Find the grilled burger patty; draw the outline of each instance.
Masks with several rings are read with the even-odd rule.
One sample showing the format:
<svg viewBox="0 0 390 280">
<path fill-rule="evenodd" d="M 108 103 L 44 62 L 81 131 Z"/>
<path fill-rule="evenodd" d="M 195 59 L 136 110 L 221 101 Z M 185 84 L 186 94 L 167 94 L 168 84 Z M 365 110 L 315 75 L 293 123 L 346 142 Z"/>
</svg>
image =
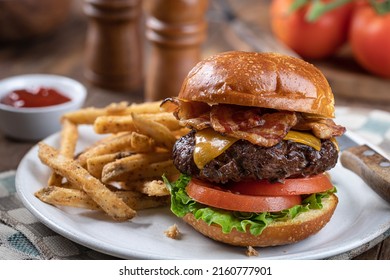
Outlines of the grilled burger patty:
<svg viewBox="0 0 390 280">
<path fill-rule="evenodd" d="M 292 141 L 283 141 L 272 147 L 262 147 L 251 143 L 245 140 L 240 140 L 236 142 L 223 153 L 208 163 L 200 170 L 196 165 L 193 159 L 193 154 L 195 146 L 195 131 L 192 131 L 178 140 L 175 145 L 173 151 L 173 158 L 174 164 L 179 171 L 183 173 L 199 179 L 217 183 L 226 183 L 230 181 L 237 181 L 263 179 L 267 179 L 270 181 L 281 181 L 285 178 L 309 176 L 322 173 L 334 167 L 338 158 L 338 151 L 334 144 L 329 140 L 322 140 L 321 149 L 319 152 L 312 147 Z"/>
</svg>

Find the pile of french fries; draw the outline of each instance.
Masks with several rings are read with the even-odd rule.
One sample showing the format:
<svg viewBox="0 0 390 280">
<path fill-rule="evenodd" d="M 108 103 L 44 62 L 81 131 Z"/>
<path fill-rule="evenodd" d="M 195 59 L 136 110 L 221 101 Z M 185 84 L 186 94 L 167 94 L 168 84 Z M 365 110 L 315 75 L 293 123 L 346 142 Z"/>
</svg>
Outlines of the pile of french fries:
<svg viewBox="0 0 390 280">
<path fill-rule="evenodd" d="M 103 108 L 89 107 L 65 114 L 62 119 L 62 127 L 60 135 L 60 143 L 57 149 L 43 142 L 39 143 L 38 155 L 42 163 L 51 168 L 52 172 L 47 185 L 36 192 L 35 196 L 44 202 L 57 206 L 69 206 L 103 211 L 115 220 L 124 221 L 134 218 L 138 210 L 162 206 L 169 204 L 169 192 L 161 179 L 163 174 L 169 179 L 175 178 L 179 173 L 172 163 L 171 151 L 177 138 L 187 133 L 188 129 L 182 127 L 172 113 L 164 112 L 160 107 L 160 102 L 150 102 L 129 105 L 126 101 L 111 104 Z M 76 155 L 76 146 L 79 138 L 78 125 L 91 125 L 96 133 L 105 135 L 102 139 L 97 141 Z"/>
</svg>

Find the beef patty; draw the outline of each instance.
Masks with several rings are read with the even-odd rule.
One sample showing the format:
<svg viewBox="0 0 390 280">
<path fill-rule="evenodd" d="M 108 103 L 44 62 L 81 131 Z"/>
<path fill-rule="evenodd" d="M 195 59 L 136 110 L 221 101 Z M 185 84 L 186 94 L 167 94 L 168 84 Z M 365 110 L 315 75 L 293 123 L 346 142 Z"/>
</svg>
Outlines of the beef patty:
<svg viewBox="0 0 390 280">
<path fill-rule="evenodd" d="M 226 183 L 230 181 L 236 181 L 263 179 L 267 179 L 272 182 L 281 181 L 286 178 L 300 177 L 322 173 L 332 168 L 336 165 L 338 157 L 338 151 L 334 144 L 329 140 L 322 140 L 321 149 L 319 152 L 312 147 L 292 141 L 283 141 L 272 147 L 262 147 L 251 143 L 245 140 L 240 140 L 236 142 L 223 153 L 208 163 L 200 170 L 196 165 L 193 159 L 193 154 L 195 146 L 195 131 L 191 131 L 190 133 L 180 138 L 176 143 L 173 149 L 173 158 L 174 164 L 179 171 L 185 174 L 190 175 L 196 178 L 217 183 Z"/>
</svg>

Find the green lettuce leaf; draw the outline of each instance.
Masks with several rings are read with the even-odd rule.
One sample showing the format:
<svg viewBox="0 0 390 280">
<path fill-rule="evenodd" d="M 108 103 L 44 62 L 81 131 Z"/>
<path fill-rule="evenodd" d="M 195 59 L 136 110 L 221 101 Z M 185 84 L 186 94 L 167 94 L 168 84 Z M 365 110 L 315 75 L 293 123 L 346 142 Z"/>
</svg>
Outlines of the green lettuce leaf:
<svg viewBox="0 0 390 280">
<path fill-rule="evenodd" d="M 241 232 L 245 232 L 248 228 L 250 233 L 256 236 L 261 234 L 264 229 L 271 223 L 275 221 L 281 221 L 295 218 L 298 215 L 311 209 L 322 209 L 322 199 L 336 192 L 336 188 L 322 193 L 318 193 L 310 195 L 303 199 L 302 204 L 277 212 L 271 212 L 251 213 L 235 211 L 229 211 L 215 208 L 204 205 L 197 202 L 187 195 L 185 188 L 192 177 L 182 174 L 176 182 L 169 182 L 163 175 L 163 179 L 167 186 L 171 194 L 171 210 L 176 216 L 181 217 L 185 216 L 188 213 L 192 213 L 196 219 L 201 219 L 208 224 L 217 224 L 222 227 L 222 232 L 229 233 L 234 229 Z"/>
</svg>

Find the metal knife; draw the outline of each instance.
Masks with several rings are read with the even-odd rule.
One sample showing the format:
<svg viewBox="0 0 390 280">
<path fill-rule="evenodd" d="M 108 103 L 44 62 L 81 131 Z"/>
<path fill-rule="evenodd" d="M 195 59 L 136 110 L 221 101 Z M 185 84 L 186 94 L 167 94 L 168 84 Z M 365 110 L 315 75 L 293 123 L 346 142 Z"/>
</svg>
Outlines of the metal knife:
<svg viewBox="0 0 390 280">
<path fill-rule="evenodd" d="M 337 139 L 341 153 L 340 160 L 342 166 L 350 170 L 362 178 L 363 181 L 385 200 L 390 203 L 390 161 L 388 156 L 377 148 L 365 143 L 366 142 L 352 132 L 348 131 L 346 133 Z"/>
</svg>

